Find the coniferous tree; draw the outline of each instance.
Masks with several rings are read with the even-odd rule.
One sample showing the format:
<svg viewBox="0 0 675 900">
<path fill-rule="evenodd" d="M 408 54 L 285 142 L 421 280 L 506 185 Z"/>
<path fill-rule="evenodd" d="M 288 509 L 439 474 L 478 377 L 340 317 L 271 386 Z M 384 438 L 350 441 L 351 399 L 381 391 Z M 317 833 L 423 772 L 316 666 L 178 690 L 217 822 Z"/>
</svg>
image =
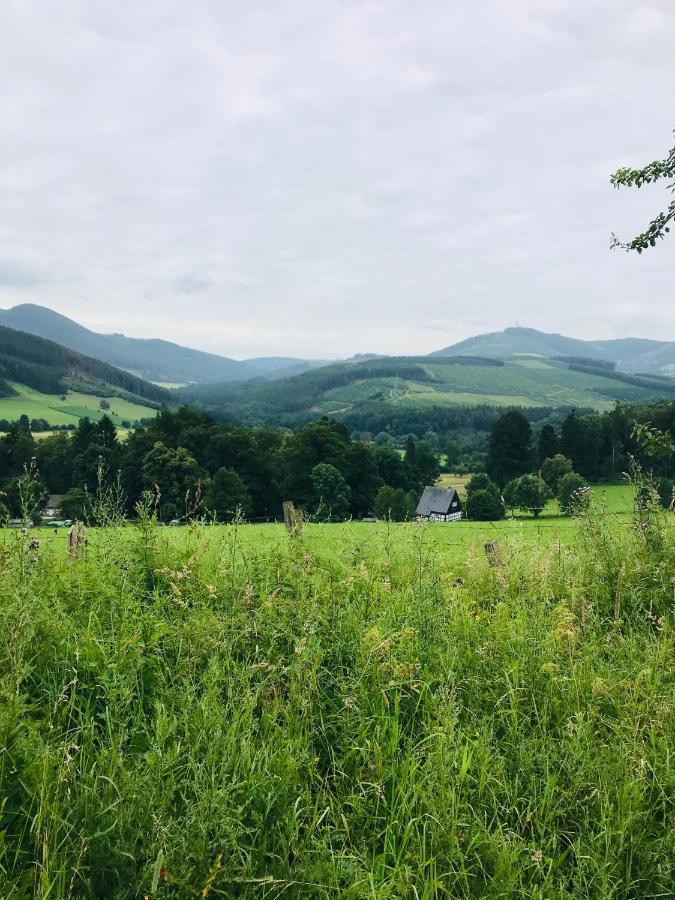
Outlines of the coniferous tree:
<svg viewBox="0 0 675 900">
<path fill-rule="evenodd" d="M 533 460 L 533 455 L 531 443 L 532 433 L 530 424 L 525 416 L 517 411 L 509 411 L 501 416 L 494 422 L 490 436 L 486 466 L 487 474 L 501 487 L 514 478 L 531 471 Z"/>
<path fill-rule="evenodd" d="M 539 434 L 538 443 L 538 462 L 540 466 L 543 461 L 554 456 L 558 453 L 559 443 L 557 434 L 553 425 L 547 423 L 542 428 Z"/>
</svg>

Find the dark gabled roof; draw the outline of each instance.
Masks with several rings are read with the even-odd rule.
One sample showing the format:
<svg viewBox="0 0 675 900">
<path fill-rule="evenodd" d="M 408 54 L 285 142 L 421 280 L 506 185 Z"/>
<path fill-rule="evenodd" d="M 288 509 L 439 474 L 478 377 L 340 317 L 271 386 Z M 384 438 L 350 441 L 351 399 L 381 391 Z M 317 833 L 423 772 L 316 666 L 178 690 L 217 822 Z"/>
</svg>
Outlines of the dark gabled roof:
<svg viewBox="0 0 675 900">
<path fill-rule="evenodd" d="M 426 486 L 418 504 L 416 511 L 417 516 L 427 517 L 433 514 L 445 515 L 449 514 L 452 502 L 456 499 L 459 500 L 456 490 L 453 488 L 448 489 L 430 486 Z"/>
</svg>

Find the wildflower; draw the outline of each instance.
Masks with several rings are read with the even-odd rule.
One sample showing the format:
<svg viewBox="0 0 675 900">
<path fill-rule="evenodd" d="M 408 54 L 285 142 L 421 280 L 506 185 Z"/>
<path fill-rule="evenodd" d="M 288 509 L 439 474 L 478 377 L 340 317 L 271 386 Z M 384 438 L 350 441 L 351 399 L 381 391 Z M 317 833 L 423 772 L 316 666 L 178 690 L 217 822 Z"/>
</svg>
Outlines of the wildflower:
<svg viewBox="0 0 675 900">
<path fill-rule="evenodd" d="M 29 550 L 36 550 L 40 547 L 41 543 L 41 540 L 36 538 L 31 541 L 28 546 Z"/>
<path fill-rule="evenodd" d="M 574 643 L 577 635 L 576 622 L 576 616 L 566 607 L 563 606 L 557 609 L 558 619 L 558 624 L 553 631 L 553 636 L 556 641 Z"/>
<path fill-rule="evenodd" d="M 637 777 L 643 777 L 646 773 L 648 766 L 647 760 L 645 758 L 641 758 L 634 762 L 634 770 Z"/>
<path fill-rule="evenodd" d="M 374 626 L 363 636 L 362 641 L 365 644 L 372 644 L 377 643 L 381 640 L 382 634 L 381 630 L 378 626 Z"/>
<path fill-rule="evenodd" d="M 266 672 L 273 671 L 276 667 L 271 663 L 265 661 L 252 665 L 251 669 L 260 670 Z"/>
</svg>

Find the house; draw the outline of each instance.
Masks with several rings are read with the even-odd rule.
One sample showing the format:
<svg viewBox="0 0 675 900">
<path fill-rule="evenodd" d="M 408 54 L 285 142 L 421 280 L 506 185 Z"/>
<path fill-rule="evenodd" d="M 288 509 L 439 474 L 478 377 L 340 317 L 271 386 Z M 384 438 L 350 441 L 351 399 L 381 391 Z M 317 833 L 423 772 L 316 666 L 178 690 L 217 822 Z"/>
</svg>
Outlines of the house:
<svg viewBox="0 0 675 900">
<path fill-rule="evenodd" d="M 425 519 L 433 521 L 459 521 L 462 517 L 462 505 L 457 492 L 454 488 L 445 488 L 426 486 L 418 504 L 415 515 L 417 519 Z"/>
<path fill-rule="evenodd" d="M 63 500 L 63 495 L 50 495 L 47 499 L 44 507 L 40 513 L 41 518 L 48 521 L 50 520 L 59 519 L 61 515 L 61 504 Z"/>
</svg>

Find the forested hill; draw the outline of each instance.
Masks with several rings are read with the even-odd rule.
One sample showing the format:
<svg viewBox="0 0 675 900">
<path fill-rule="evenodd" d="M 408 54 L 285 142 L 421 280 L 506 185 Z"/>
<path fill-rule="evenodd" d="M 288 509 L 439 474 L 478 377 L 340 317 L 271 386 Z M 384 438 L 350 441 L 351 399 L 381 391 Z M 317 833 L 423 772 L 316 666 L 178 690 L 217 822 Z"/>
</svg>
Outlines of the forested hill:
<svg viewBox="0 0 675 900">
<path fill-rule="evenodd" d="M 429 355 L 436 358 L 471 354 L 501 359 L 524 354 L 550 358 L 561 356 L 575 356 L 613 362 L 621 371 L 660 374 L 675 374 L 675 342 L 637 338 L 627 338 L 604 340 L 583 340 L 555 333 L 545 333 L 532 328 L 511 327 L 498 332 L 481 334 L 436 351 Z"/>
<path fill-rule="evenodd" d="M 93 358 L 77 353 L 50 340 L 0 325 L 0 394 L 12 394 L 11 382 L 17 382 L 46 394 L 61 394 L 72 388 L 87 393 L 96 393 L 103 385 L 148 404 L 155 406 L 167 403 L 171 398 L 167 391 L 138 377 Z"/>
<path fill-rule="evenodd" d="M 411 430 L 410 423 L 418 418 L 439 419 L 439 411 L 458 411 L 461 407 L 580 408 L 602 410 L 611 409 L 617 401 L 639 402 L 675 397 L 675 380 L 662 376 L 641 376 L 615 371 L 611 366 L 581 357 L 553 360 L 522 358 L 501 360 L 471 356 L 454 356 L 445 358 L 416 357 L 380 358 L 357 363 L 335 364 L 271 383 L 191 386 L 179 392 L 180 399 L 232 420 L 249 424 L 272 424 L 292 427 L 323 415 L 330 415 L 353 430 L 376 431 L 395 426 L 402 433 Z"/>
<path fill-rule="evenodd" d="M 131 338 L 121 334 L 102 334 L 91 331 L 65 316 L 47 308 L 34 304 L 22 304 L 7 310 L 0 310 L 0 324 L 53 340 L 77 352 L 102 360 L 115 367 L 129 371 L 144 379 L 159 382 L 180 383 L 246 380 L 260 375 L 259 367 L 225 357 L 189 348 L 164 340 Z"/>
</svg>

